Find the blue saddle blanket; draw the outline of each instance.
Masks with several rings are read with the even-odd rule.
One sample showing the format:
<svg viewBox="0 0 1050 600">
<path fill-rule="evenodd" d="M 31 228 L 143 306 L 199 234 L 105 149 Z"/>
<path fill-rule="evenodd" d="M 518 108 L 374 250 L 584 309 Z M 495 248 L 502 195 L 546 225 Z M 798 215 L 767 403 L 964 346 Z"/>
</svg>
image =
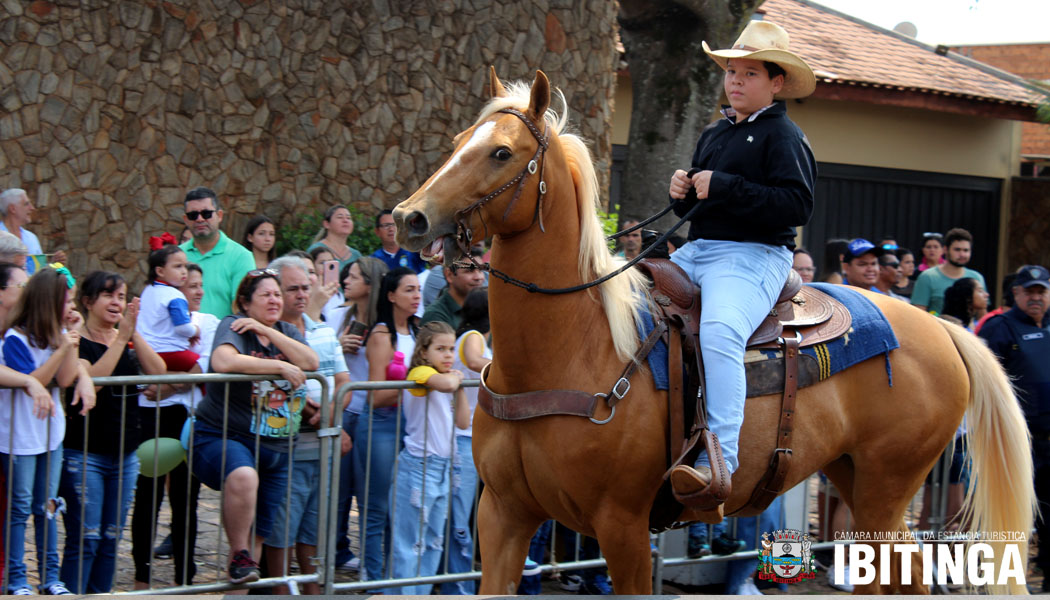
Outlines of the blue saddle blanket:
<svg viewBox="0 0 1050 600">
<path fill-rule="evenodd" d="M 890 351 L 899 348 L 899 343 L 889 323 L 879 308 L 865 297 L 848 286 L 820 283 L 807 284 L 827 294 L 842 303 L 851 312 L 852 322 L 850 330 L 844 335 L 832 341 L 805 348 L 800 351 L 815 358 L 820 366 L 820 380 L 825 379 L 849 367 L 880 354 L 885 354 L 887 375 L 892 386 L 892 374 L 888 357 Z M 661 339 L 649 354 L 648 361 L 657 389 L 668 390 L 668 348 Z M 640 310 L 639 333 L 644 340 L 655 326 L 652 315 L 646 310 Z M 770 358 L 779 357 L 779 350 L 762 351 Z"/>
</svg>

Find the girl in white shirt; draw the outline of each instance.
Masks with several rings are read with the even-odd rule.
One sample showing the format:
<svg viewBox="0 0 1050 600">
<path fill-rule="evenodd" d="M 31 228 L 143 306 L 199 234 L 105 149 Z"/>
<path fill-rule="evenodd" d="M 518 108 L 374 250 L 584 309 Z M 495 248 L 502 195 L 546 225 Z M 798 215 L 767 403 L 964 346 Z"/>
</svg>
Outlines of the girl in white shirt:
<svg viewBox="0 0 1050 600">
<path fill-rule="evenodd" d="M 201 329 L 192 322 L 185 295 L 177 288 L 184 286 L 188 277 L 186 252 L 174 244 L 174 238 L 168 234 L 161 238 L 153 237 L 149 240 L 152 250 L 148 260 L 148 284 L 141 295 L 138 331 L 164 361 L 169 371 L 198 373 L 202 371 L 197 363 L 199 355 L 190 349 L 194 342 L 199 341 Z"/>
<path fill-rule="evenodd" d="M 0 465 L 12 490 L 9 507 L 7 573 L 9 594 L 32 594 L 24 561 L 26 524 L 31 514 L 34 518 L 34 527 L 37 533 L 40 592 L 47 594 L 70 594 L 59 577 L 59 562 L 56 512 L 63 503 L 57 497 L 62 465 L 62 444 L 65 433 L 65 419 L 57 388 L 49 396 L 33 400 L 22 388 L 0 392 Z M 75 310 L 74 280 L 66 269 L 43 268 L 28 281 L 21 297 L 9 316 L 9 327 L 3 334 L 3 363 L 18 372 L 31 375 L 45 386 L 54 379 L 62 388 L 72 385 L 78 376 L 78 349 L 80 338 L 76 330 L 83 318 Z M 82 415 L 91 407 L 84 401 Z M 44 480 L 44 485 L 37 485 L 38 478 Z"/>
<path fill-rule="evenodd" d="M 454 425 L 464 429 L 469 423 L 469 407 L 461 386 L 463 373 L 452 368 L 455 357 L 455 333 L 447 323 L 434 321 L 422 326 L 418 334 L 408 379 L 426 387 L 422 390 L 412 389 L 404 404 L 406 422 L 404 447 L 399 456 L 399 464 L 394 489 L 392 531 L 392 561 L 394 578 L 435 575 L 441 558 L 449 498 L 449 484 Z M 429 595 L 432 585 L 426 584 L 392 589 L 389 593 L 397 595 Z"/>
</svg>

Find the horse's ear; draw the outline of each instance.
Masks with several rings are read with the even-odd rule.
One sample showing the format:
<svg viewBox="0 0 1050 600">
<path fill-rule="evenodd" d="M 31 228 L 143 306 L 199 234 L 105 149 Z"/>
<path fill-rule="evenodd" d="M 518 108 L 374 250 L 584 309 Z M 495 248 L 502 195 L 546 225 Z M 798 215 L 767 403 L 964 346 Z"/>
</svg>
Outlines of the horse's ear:
<svg viewBox="0 0 1050 600">
<path fill-rule="evenodd" d="M 490 95 L 492 98 L 503 97 L 507 95 L 504 87 L 498 77 L 494 66 L 490 64 Z"/>
<path fill-rule="evenodd" d="M 549 106 L 551 99 L 550 82 L 546 75 L 541 71 L 537 70 L 535 79 L 532 86 L 530 96 L 530 103 L 526 113 L 535 121 L 542 121 L 545 113 Z"/>
</svg>

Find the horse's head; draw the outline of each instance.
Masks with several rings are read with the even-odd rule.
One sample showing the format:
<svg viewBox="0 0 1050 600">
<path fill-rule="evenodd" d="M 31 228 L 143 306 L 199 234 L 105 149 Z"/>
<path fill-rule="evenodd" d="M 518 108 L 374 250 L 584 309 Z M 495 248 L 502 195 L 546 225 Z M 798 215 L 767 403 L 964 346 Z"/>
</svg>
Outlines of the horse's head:
<svg viewBox="0 0 1050 600">
<path fill-rule="evenodd" d="M 443 252 L 446 265 L 462 256 L 464 249 L 490 235 L 515 233 L 527 229 L 539 214 L 539 206 L 545 186 L 542 182 L 544 154 L 553 133 L 545 118 L 551 99 L 549 79 L 539 70 L 528 94 L 528 105 L 518 96 L 509 94 L 492 68 L 490 74 L 490 90 L 492 98 L 474 125 L 455 137 L 453 155 L 410 198 L 400 203 L 393 211 L 399 245 L 410 250 L 418 251 L 428 259 Z"/>
</svg>

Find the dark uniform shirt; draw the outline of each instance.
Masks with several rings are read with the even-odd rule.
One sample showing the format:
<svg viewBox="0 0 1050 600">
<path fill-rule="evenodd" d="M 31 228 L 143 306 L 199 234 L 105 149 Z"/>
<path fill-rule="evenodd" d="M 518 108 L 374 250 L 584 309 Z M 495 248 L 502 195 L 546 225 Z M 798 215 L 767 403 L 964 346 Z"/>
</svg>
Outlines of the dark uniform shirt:
<svg viewBox="0 0 1050 600">
<path fill-rule="evenodd" d="M 1042 324 L 1038 324 L 1016 306 L 1001 315 L 993 317 L 986 321 L 978 333 L 998 357 L 1018 389 L 1018 396 L 1032 435 L 1044 439 L 1050 437 L 1050 316 L 1044 315 Z"/>
</svg>

